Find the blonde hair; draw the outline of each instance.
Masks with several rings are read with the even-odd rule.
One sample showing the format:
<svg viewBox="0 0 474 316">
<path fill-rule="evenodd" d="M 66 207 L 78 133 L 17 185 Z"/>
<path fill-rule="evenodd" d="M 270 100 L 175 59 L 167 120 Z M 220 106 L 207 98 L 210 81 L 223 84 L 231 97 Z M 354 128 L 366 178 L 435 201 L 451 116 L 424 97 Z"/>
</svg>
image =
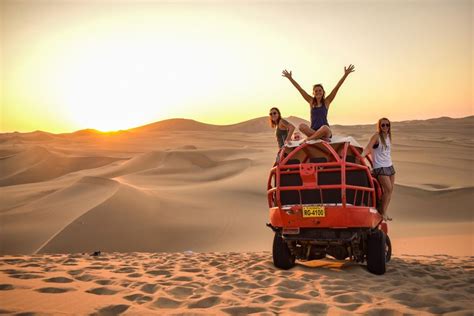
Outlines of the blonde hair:
<svg viewBox="0 0 474 316">
<path fill-rule="evenodd" d="M 378 133 L 383 146 L 383 148 L 385 148 L 387 147 L 385 139 L 383 136 L 383 132 L 381 126 L 381 122 L 384 121 L 388 121 L 389 125 L 389 128 L 387 133 L 391 143 L 392 139 L 391 132 L 391 123 L 389 119 L 384 117 L 378 120 L 377 129 L 377 131 Z"/>
</svg>

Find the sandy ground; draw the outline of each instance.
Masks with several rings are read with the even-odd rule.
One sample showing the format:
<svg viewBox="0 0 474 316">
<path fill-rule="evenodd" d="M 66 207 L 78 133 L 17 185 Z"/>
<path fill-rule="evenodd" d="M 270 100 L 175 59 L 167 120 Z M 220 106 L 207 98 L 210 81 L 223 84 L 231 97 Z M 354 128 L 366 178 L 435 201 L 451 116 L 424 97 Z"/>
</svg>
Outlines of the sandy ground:
<svg viewBox="0 0 474 316">
<path fill-rule="evenodd" d="M 289 272 L 277 271 L 272 267 L 269 254 L 261 251 L 271 251 L 272 233 L 265 225 L 268 220 L 266 181 L 277 150 L 275 138 L 264 117 L 230 126 L 214 126 L 188 120 L 168 120 L 126 131 L 104 134 L 89 129 L 64 135 L 41 132 L 0 134 L 0 254 L 4 254 L 1 278 L 0 307 L 8 311 L 55 312 L 68 311 L 69 301 L 83 313 L 124 311 L 130 313 L 166 308 L 168 312 L 238 313 L 242 311 L 271 312 L 355 312 L 381 314 L 458 312 L 462 315 L 474 311 L 466 299 L 473 294 L 472 266 L 474 225 L 472 207 L 474 200 L 473 174 L 474 116 L 461 119 L 443 119 L 393 123 L 393 160 L 397 171 L 395 188 L 389 212 L 394 219 L 388 226 L 395 256 L 384 278 L 371 276 L 361 266 L 342 262 L 319 263 L 317 268 L 299 266 Z M 334 133 L 341 136 L 351 135 L 365 146 L 375 126 L 333 126 Z M 106 255 L 95 259 L 70 253 L 88 253 L 99 249 Z M 154 266 L 160 266 L 166 275 L 150 274 Z M 62 253 L 66 255 L 40 255 L 44 253 Z M 15 258 L 13 254 L 34 255 Z M 303 121 L 297 118 L 289 118 L 295 123 Z"/>
<path fill-rule="evenodd" d="M 28 312 L 32 315 L 70 313 L 96 315 L 134 314 L 241 315 L 251 314 L 262 315 L 293 315 L 298 314 L 321 315 L 349 315 L 353 314 L 378 315 L 427 315 L 444 313 L 448 315 L 471 315 L 474 310 L 473 295 L 474 266 L 471 258 L 441 255 L 431 256 L 398 256 L 392 260 L 385 275 L 381 277 L 370 274 L 363 265 L 326 259 L 299 264 L 290 271 L 277 270 L 272 264 L 270 252 L 245 252 L 189 253 L 107 253 L 96 257 L 78 254 L 18 256 L 0 256 L 0 295 L 2 313 Z"/>
</svg>

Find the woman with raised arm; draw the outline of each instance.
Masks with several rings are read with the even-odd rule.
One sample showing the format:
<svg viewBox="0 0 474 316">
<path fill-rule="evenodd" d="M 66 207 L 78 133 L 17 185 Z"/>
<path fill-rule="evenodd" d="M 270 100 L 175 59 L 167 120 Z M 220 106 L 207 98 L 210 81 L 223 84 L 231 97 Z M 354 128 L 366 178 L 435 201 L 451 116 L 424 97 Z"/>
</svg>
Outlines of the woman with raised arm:
<svg viewBox="0 0 474 316">
<path fill-rule="evenodd" d="M 373 174 L 377 178 L 383 189 L 381 208 L 379 211 L 385 220 L 392 220 L 387 214 L 387 209 L 390 202 L 394 186 L 395 172 L 391 158 L 391 132 L 390 121 L 386 118 L 382 118 L 378 120 L 377 131 L 371 138 L 369 142 L 363 151 L 362 156 L 364 157 L 371 152 L 373 161 Z"/>
<path fill-rule="evenodd" d="M 292 77 L 292 72 L 285 70 L 282 72 L 282 76 L 288 78 L 295 87 L 309 104 L 311 113 L 311 125 L 310 127 L 305 124 L 300 124 L 299 127 L 300 131 L 304 133 L 307 137 L 305 141 L 320 139 L 327 141 L 333 136 L 327 120 L 327 116 L 328 110 L 338 91 L 342 84 L 350 73 L 354 71 L 354 67 L 352 64 L 344 68 L 344 74 L 336 86 L 326 98 L 323 86 L 320 84 L 313 85 L 313 98 L 305 91 L 301 87 Z"/>
<path fill-rule="evenodd" d="M 281 148 L 287 143 L 291 140 L 292 134 L 295 129 L 294 125 L 282 118 L 279 109 L 275 107 L 270 109 L 269 118 L 270 124 L 272 128 L 276 128 L 276 136 L 279 148 Z"/>
</svg>

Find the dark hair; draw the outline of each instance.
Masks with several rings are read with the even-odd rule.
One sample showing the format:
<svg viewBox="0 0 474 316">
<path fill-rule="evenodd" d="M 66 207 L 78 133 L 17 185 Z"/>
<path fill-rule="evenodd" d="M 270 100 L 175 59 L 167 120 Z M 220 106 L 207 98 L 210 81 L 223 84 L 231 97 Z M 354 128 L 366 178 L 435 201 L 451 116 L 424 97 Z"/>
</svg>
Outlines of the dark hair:
<svg viewBox="0 0 474 316">
<path fill-rule="evenodd" d="M 277 127 L 281 119 L 281 114 L 279 109 L 275 107 L 272 107 L 270 110 L 270 114 L 274 109 L 278 114 L 278 118 L 276 122 L 273 121 L 271 116 L 271 114 L 269 118 L 269 122 L 272 128 L 273 128 Z"/>
<path fill-rule="evenodd" d="M 316 87 L 321 87 L 321 88 L 323 91 L 323 95 L 321 101 L 322 105 L 325 106 L 325 92 L 324 88 L 322 84 L 317 84 L 313 85 L 313 94 Z M 313 97 L 311 104 L 311 107 L 313 107 L 317 105 L 317 102 L 316 97 Z"/>
<path fill-rule="evenodd" d="M 385 140 L 385 139 L 383 136 L 383 134 L 381 126 L 381 122 L 384 121 L 384 120 L 389 122 L 389 124 L 391 124 L 390 121 L 388 118 L 383 117 L 378 120 L 377 127 L 377 131 L 380 137 L 381 143 L 382 141 L 383 148 L 386 148 L 387 146 Z M 390 141 L 392 141 L 391 132 L 391 125 L 389 127 L 388 133 L 387 133 L 389 137 Z"/>
</svg>

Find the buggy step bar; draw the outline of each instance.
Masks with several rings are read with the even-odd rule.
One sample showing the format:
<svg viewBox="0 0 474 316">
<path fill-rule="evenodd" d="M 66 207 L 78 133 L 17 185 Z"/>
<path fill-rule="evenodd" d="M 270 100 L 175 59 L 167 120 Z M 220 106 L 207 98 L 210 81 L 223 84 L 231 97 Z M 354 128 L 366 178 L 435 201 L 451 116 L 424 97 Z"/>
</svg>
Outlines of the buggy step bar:
<svg viewBox="0 0 474 316">
<path fill-rule="evenodd" d="M 356 238 L 357 234 L 358 233 L 354 233 L 351 237 L 347 238 L 334 238 L 314 237 L 315 238 L 310 237 L 292 236 L 285 235 L 284 234 L 283 239 L 289 241 L 295 240 L 296 241 L 306 241 L 318 243 L 320 242 L 323 243 L 347 243 L 351 242 Z"/>
</svg>

